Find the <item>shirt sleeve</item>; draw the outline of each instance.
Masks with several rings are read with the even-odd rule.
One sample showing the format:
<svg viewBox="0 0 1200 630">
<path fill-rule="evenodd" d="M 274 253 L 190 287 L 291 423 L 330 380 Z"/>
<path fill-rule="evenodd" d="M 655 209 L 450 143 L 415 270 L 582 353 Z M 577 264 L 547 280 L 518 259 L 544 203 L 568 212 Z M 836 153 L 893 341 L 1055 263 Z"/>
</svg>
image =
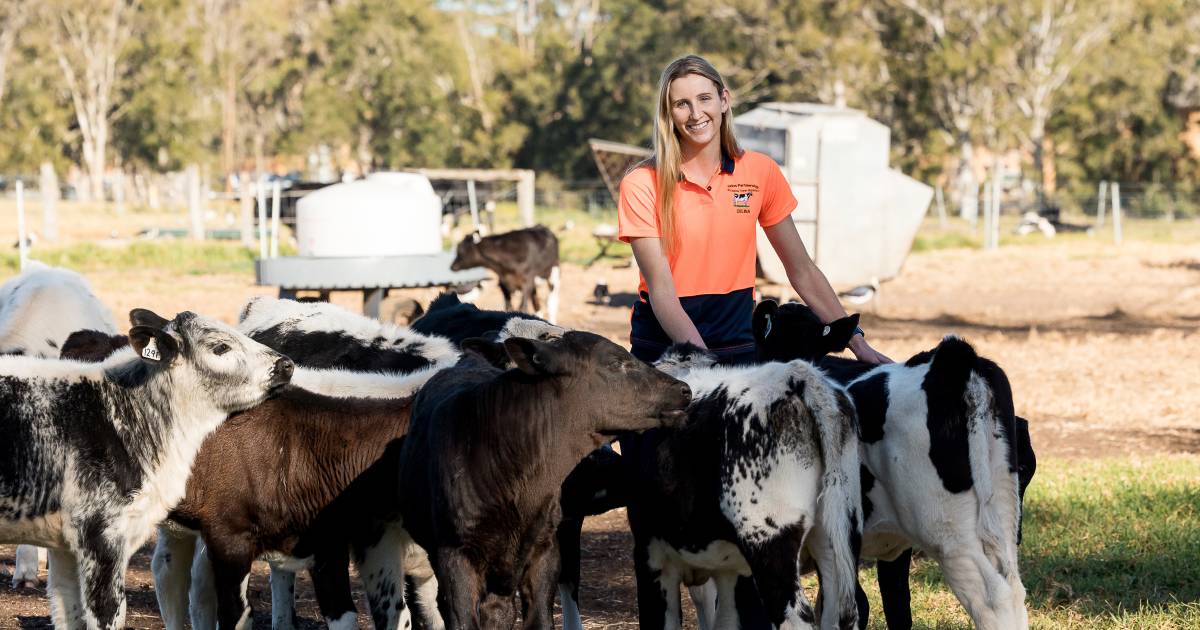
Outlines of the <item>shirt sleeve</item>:
<svg viewBox="0 0 1200 630">
<path fill-rule="evenodd" d="M 797 202 L 790 185 L 783 174 L 782 169 L 772 160 L 768 159 L 768 164 L 764 166 L 766 173 L 764 188 L 764 197 L 759 216 L 759 223 L 764 227 L 769 227 L 778 223 L 789 216 L 796 208 Z"/>
<path fill-rule="evenodd" d="M 656 186 L 653 171 L 647 168 L 637 168 L 627 174 L 622 180 L 620 186 L 618 208 L 618 239 L 629 244 L 631 239 L 645 237 L 657 238 L 661 236 L 657 221 Z"/>
</svg>

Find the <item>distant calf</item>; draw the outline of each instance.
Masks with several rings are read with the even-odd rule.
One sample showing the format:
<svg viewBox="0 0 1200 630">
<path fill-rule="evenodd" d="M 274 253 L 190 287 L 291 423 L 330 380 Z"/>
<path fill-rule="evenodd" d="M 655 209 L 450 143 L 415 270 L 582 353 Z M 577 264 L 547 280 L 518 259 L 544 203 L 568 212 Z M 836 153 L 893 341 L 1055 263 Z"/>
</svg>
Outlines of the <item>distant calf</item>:
<svg viewBox="0 0 1200 630">
<path fill-rule="evenodd" d="M 505 310 L 511 310 L 511 294 L 520 289 L 522 297 L 517 309 L 525 312 L 531 302 L 535 311 L 542 311 L 536 292 L 535 279 L 544 279 L 550 285 L 546 318 L 552 323 L 557 322 L 558 296 L 560 277 L 558 240 L 551 230 L 540 225 L 482 238 L 477 232 L 466 238 L 458 245 L 451 269 L 457 271 L 474 267 L 485 267 L 497 274 L 500 288 L 503 294 Z"/>
<path fill-rule="evenodd" d="M 85 625 L 91 630 L 123 628 L 125 615 L 124 576 L 130 556 L 145 541 L 154 526 L 183 495 L 188 472 L 204 438 L 230 414 L 253 406 L 290 381 L 293 368 L 291 361 L 218 322 L 186 312 L 169 321 L 141 308 L 131 312 L 130 349 L 122 351 L 100 364 L 21 358 L 0 359 L 0 407 L 9 410 L 0 420 L 0 504 L 0 543 L 22 542 L 50 546 L 50 586 L 52 618 L 57 629 Z"/>
<path fill-rule="evenodd" d="M 559 340 L 547 343 L 517 337 L 505 340 L 502 347 L 517 367 L 505 372 L 469 351 L 456 366 L 438 373 L 418 392 L 413 409 L 413 425 L 402 452 L 400 477 L 404 525 L 415 541 L 429 552 L 439 585 L 438 602 L 448 628 L 509 628 L 514 619 L 513 596 L 520 591 L 525 628 L 552 628 L 552 603 L 555 586 L 555 529 L 560 517 L 560 488 L 571 470 L 589 452 L 619 432 L 679 423 L 691 396 L 687 385 L 640 362 L 614 343 L 591 333 L 569 332 Z"/>
<path fill-rule="evenodd" d="M 114 334 L 117 330 L 111 313 L 98 299 L 85 279 L 73 271 L 32 262 L 25 271 L 0 286 L 0 354 L 55 358 L 70 333 L 79 329 L 88 328 Z M 37 586 L 39 548 L 21 544 L 16 550 L 16 559 L 12 582 L 13 588 Z"/>
</svg>

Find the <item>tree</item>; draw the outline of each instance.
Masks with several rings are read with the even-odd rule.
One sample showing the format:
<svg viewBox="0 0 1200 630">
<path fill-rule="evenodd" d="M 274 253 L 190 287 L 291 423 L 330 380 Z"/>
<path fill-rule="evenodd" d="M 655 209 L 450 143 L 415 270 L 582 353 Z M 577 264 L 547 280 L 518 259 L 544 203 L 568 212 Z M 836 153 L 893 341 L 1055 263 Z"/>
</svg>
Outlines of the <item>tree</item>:
<svg viewBox="0 0 1200 630">
<path fill-rule="evenodd" d="M 919 74 L 919 78 L 907 82 L 908 87 L 926 90 L 928 98 L 922 102 L 935 114 L 941 129 L 959 149 L 959 157 L 954 192 L 964 216 L 976 216 L 978 183 L 973 167 L 975 149 L 981 137 L 997 141 L 996 95 L 1000 88 L 999 78 L 993 72 L 995 60 L 1003 54 L 1006 43 L 995 30 L 995 23 L 1004 5 L 983 0 L 946 0 L 939 2 L 923 2 L 919 0 L 892 0 L 892 6 L 901 11 L 889 15 L 889 51 L 894 73 L 900 75 Z M 993 145 L 990 150 L 997 151 L 1001 148 Z"/>
<path fill-rule="evenodd" d="M 49 41 L 73 105 L 82 143 L 82 160 L 92 194 L 97 198 L 103 198 L 103 180 L 112 119 L 115 113 L 112 100 L 122 68 L 122 53 L 131 36 L 130 14 L 137 0 L 54 0 L 43 5 L 42 16 L 53 24 Z"/>
<path fill-rule="evenodd" d="M 0 4 L 0 103 L 2 103 L 7 81 L 7 64 L 17 39 L 17 35 L 26 24 L 30 11 L 30 4 L 21 0 L 3 0 Z"/>
<path fill-rule="evenodd" d="M 1130 8 L 1126 0 L 1022 0 L 1009 3 L 999 20 L 1014 45 L 1010 53 L 1003 57 L 1000 66 L 1007 79 L 1009 93 L 1015 105 L 1027 119 L 1027 128 L 1020 134 L 1033 157 L 1034 170 L 1042 180 L 1041 191 L 1054 192 L 1053 166 L 1044 159 L 1046 125 L 1058 104 L 1056 99 L 1078 66 L 1098 47 L 1105 43 L 1118 25 L 1126 22 Z"/>
</svg>

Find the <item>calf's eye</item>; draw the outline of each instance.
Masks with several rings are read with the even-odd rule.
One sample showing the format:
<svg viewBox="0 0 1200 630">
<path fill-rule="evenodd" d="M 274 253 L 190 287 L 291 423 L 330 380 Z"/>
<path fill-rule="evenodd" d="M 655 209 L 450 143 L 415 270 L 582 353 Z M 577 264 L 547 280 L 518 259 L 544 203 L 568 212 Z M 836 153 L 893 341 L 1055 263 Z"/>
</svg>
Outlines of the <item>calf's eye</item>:
<svg viewBox="0 0 1200 630">
<path fill-rule="evenodd" d="M 224 354 L 231 350 L 230 346 L 224 343 L 221 343 L 216 345 L 211 349 L 214 354 L 219 356 Z"/>
</svg>

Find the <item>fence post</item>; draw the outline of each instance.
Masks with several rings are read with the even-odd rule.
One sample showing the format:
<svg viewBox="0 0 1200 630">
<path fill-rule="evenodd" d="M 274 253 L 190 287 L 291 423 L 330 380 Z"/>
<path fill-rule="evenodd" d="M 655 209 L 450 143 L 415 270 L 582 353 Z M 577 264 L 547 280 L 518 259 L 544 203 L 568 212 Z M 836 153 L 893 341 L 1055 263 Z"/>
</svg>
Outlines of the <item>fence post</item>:
<svg viewBox="0 0 1200 630">
<path fill-rule="evenodd" d="M 259 259 L 267 259 L 267 221 L 266 198 L 266 179 L 260 176 L 256 181 L 256 188 L 258 204 L 258 226 L 259 246 L 260 252 Z"/>
<path fill-rule="evenodd" d="M 243 245 L 247 247 L 253 247 L 253 229 L 254 225 L 253 214 L 253 190 L 252 185 L 247 174 L 243 173 L 243 176 L 239 178 L 240 224 L 240 239 Z"/>
<path fill-rule="evenodd" d="M 187 168 L 188 205 L 191 228 L 191 237 L 195 240 L 204 240 L 204 233 L 203 212 L 201 206 L 201 186 L 199 169 L 197 165 L 192 165 Z"/>
<path fill-rule="evenodd" d="M 1114 230 L 1114 240 L 1117 245 L 1121 245 L 1122 241 L 1122 215 L 1120 197 L 1119 182 L 1112 182 L 1112 201 L 1113 205 L 1112 214 Z"/>
<path fill-rule="evenodd" d="M 467 187 L 469 206 L 473 224 L 473 228 L 476 232 L 480 230 L 480 222 L 476 192 L 475 180 L 469 179 L 467 182 Z"/>
<path fill-rule="evenodd" d="M 274 183 L 272 191 L 272 217 L 270 245 L 270 258 L 276 258 L 279 254 L 279 231 L 281 208 L 281 182 L 277 179 Z"/>
<path fill-rule="evenodd" d="M 42 162 L 40 169 L 40 187 L 43 209 L 43 237 L 49 241 L 56 241 L 58 237 L 58 229 L 56 207 L 59 196 L 59 189 L 57 177 L 52 164 L 48 162 Z"/>
<path fill-rule="evenodd" d="M 939 184 L 935 189 L 936 206 L 939 220 L 939 227 L 944 230 L 946 226 L 947 221 L 945 205 L 944 194 L 942 186 Z"/>
<path fill-rule="evenodd" d="M 1097 218 L 1097 228 L 1103 228 L 1105 221 L 1105 215 L 1106 195 L 1108 187 L 1108 182 L 1105 180 L 1101 180 L 1098 191 Z"/>
<path fill-rule="evenodd" d="M 15 186 L 17 211 L 19 260 L 20 270 L 24 270 L 28 261 L 28 252 L 27 233 L 25 221 L 24 194 L 24 185 L 22 180 L 18 179 Z"/>
<path fill-rule="evenodd" d="M 123 216 L 126 210 L 125 197 L 125 181 L 123 169 L 116 169 L 113 175 L 113 194 L 115 210 L 118 216 Z"/>
<path fill-rule="evenodd" d="M 534 171 L 530 170 L 521 170 L 517 188 L 518 206 L 520 211 L 522 222 L 524 227 L 532 227 L 535 221 L 534 212 L 534 202 L 535 188 Z"/>
</svg>

